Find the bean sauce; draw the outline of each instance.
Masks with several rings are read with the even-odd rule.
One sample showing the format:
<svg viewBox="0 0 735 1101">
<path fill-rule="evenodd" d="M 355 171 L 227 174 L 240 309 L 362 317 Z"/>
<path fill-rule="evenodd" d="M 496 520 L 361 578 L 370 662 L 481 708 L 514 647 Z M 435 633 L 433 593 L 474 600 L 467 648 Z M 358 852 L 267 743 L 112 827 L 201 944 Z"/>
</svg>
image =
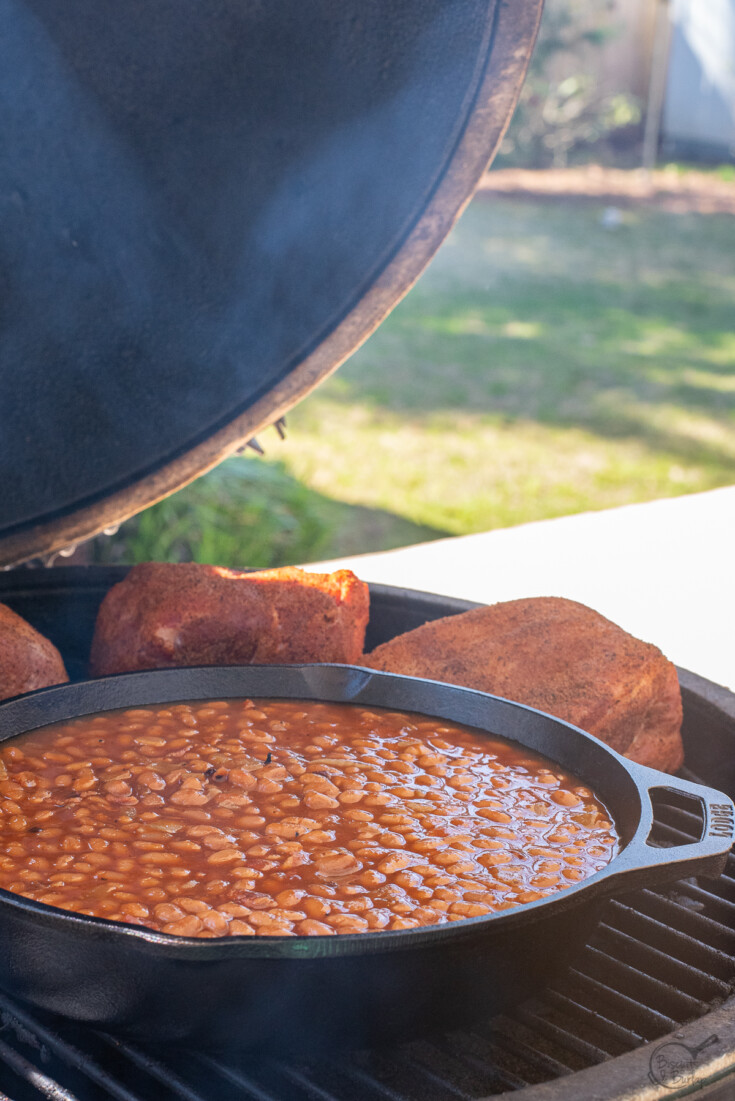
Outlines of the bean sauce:
<svg viewBox="0 0 735 1101">
<path fill-rule="evenodd" d="M 0 745 L 0 887 L 56 907 L 186 936 L 271 935 L 332 935 L 443 924 L 504 910 L 564 889 L 608 864 L 619 842 L 605 807 L 578 780 L 523 748 L 466 727 L 416 714 L 309 701 L 236 699 L 186 703 L 104 713 L 42 728 Z"/>
</svg>

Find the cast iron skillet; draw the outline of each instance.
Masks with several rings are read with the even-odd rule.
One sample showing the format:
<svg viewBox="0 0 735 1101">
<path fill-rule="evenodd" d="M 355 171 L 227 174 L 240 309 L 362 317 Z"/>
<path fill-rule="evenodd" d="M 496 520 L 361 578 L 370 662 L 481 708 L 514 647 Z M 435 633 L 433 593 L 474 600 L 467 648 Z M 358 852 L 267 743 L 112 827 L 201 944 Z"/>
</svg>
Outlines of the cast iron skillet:
<svg viewBox="0 0 735 1101">
<path fill-rule="evenodd" d="M 464 1024 L 507 1008 L 544 984 L 591 930 L 599 901 L 614 893 L 695 874 L 718 875 L 733 841 L 733 803 L 723 794 L 632 763 L 577 728 L 527 707 L 464 688 L 337 664 L 276 667 L 213 667 L 128 674 L 45 689 L 0 705 L 0 740 L 54 721 L 115 708 L 185 700 L 244 696 L 319 699 L 412 710 L 468 724 L 511 739 L 574 772 L 602 799 L 615 820 L 622 850 L 604 870 L 556 895 L 490 916 L 422 929 L 329 937 L 250 937 L 197 940 L 156 933 L 141 927 L 81 916 L 0 891 L 0 986 L 43 1008 L 136 1038 L 172 1042 L 195 1037 L 200 1045 L 312 1050 L 322 1044 L 371 1044 Z M 676 792 L 700 808 L 704 827 L 699 842 L 659 849 L 646 843 L 653 820 L 651 798 L 658 788 Z"/>
</svg>

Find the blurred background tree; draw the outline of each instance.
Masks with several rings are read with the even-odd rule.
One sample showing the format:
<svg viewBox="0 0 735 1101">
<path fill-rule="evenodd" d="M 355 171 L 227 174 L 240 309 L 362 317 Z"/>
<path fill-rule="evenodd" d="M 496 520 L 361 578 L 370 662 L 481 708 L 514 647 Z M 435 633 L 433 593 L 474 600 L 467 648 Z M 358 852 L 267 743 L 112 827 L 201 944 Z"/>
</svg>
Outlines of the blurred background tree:
<svg viewBox="0 0 735 1101">
<path fill-rule="evenodd" d="M 606 0 L 547 0 L 538 40 L 518 106 L 496 161 L 497 167 L 565 167 L 571 159 L 604 156 L 611 141 L 631 145 L 638 141 L 642 114 L 639 98 L 627 92 L 606 93 L 599 79 L 599 51 L 622 31 L 622 24 L 613 4 Z"/>
</svg>

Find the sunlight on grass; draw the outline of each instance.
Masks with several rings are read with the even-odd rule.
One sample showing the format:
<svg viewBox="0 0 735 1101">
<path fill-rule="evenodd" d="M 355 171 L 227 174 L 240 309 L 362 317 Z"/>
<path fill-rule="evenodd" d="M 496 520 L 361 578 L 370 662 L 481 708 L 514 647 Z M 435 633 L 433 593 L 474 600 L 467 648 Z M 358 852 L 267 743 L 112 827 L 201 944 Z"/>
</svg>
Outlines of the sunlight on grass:
<svg viewBox="0 0 735 1101">
<path fill-rule="evenodd" d="M 673 356 L 680 354 L 691 354 L 698 360 L 735 368 L 735 333 L 723 331 L 704 333 L 658 319 L 652 319 L 648 322 L 642 321 L 635 327 L 635 334 L 629 339 L 620 342 L 619 348 L 621 352 L 652 357 Z M 671 361 L 665 360 L 656 366 L 662 378 Z"/>
<path fill-rule="evenodd" d="M 488 319 L 476 313 L 458 313 L 439 318 L 427 318 L 424 325 L 434 331 L 445 333 L 453 336 L 470 335 L 487 335 L 491 331 L 489 326 Z"/>
<path fill-rule="evenodd" d="M 672 405 L 660 405 L 646 411 L 648 424 L 657 427 L 663 432 L 675 431 L 680 438 L 690 440 L 694 449 L 708 448 L 724 456 L 728 456 L 735 464 L 735 433 L 732 426 L 717 422 L 712 419 Z"/>
<path fill-rule="evenodd" d="M 526 340 L 538 338 L 542 335 L 543 329 L 540 323 L 516 320 L 512 320 L 505 323 L 502 327 L 502 335 L 511 339 L 519 339 Z"/>
<path fill-rule="evenodd" d="M 730 375 L 718 375 L 709 370 L 686 367 L 679 372 L 679 379 L 682 384 L 694 387 L 701 387 L 724 394 L 735 394 L 735 370 Z M 735 364 L 735 340 L 731 362 Z"/>
<path fill-rule="evenodd" d="M 621 341 L 619 346 L 621 351 L 632 355 L 655 356 L 681 351 L 688 351 L 696 342 L 691 333 L 674 325 L 667 325 L 659 321 L 655 320 L 648 324 L 638 326 L 639 332 L 633 339 Z"/>
<path fill-rule="evenodd" d="M 735 276 L 735 220 L 719 216 L 682 216 L 632 210 L 614 233 L 600 225 L 601 207 L 504 201 L 494 204 L 483 197 L 473 202 L 423 278 L 374 335 L 337 374 L 290 414 L 289 441 L 277 456 L 310 487 L 338 500 L 387 510 L 418 524 L 458 533 L 491 529 L 532 520 L 704 490 L 735 481 Z"/>
<path fill-rule="evenodd" d="M 301 445 L 288 461 L 291 472 L 314 488 L 344 501 L 392 510 L 415 522 L 459 534 L 675 494 L 710 487 L 706 471 L 675 462 L 667 455 L 651 455 L 641 440 L 606 440 L 584 430 L 541 425 L 532 421 L 505 422 L 501 419 L 466 412 L 456 417 L 438 413 L 422 418 L 398 418 L 387 411 L 369 416 L 364 408 L 346 410 L 322 402 L 317 418 L 294 425 Z M 339 459 L 349 453 L 349 464 Z"/>
</svg>

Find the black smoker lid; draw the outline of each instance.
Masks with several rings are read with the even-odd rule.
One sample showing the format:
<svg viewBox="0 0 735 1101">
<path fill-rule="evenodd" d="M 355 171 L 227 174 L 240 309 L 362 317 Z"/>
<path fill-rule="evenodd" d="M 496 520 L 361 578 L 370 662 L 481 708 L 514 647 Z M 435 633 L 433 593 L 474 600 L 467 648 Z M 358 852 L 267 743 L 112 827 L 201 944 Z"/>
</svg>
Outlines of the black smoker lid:
<svg viewBox="0 0 735 1101">
<path fill-rule="evenodd" d="M 215 0 L 6 0 L 0 14 L 0 566 L 58 549 L 137 512 L 206 470 L 298 401 L 358 346 L 409 288 L 451 227 L 496 148 L 512 112 L 535 37 L 541 0 Z"/>
</svg>

